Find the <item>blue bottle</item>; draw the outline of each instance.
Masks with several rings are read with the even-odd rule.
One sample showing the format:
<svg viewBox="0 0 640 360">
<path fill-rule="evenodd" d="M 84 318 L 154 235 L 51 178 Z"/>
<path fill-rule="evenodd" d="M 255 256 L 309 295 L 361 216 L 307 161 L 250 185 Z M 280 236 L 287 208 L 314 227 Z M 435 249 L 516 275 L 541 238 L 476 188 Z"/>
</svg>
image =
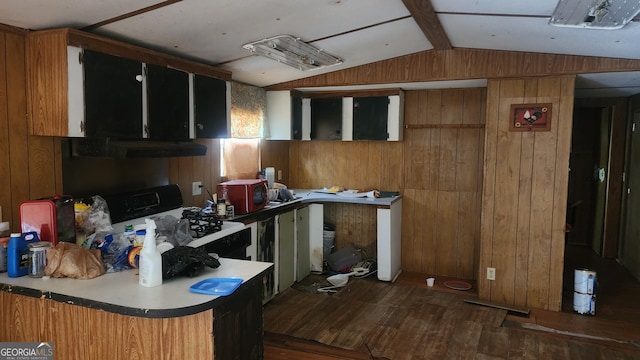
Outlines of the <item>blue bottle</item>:
<svg viewBox="0 0 640 360">
<path fill-rule="evenodd" d="M 28 260 L 28 245 L 30 242 L 39 241 L 37 233 L 33 232 L 23 234 L 19 233 L 11 233 L 7 251 L 7 271 L 9 277 L 19 277 L 27 275 L 29 267 Z"/>
</svg>

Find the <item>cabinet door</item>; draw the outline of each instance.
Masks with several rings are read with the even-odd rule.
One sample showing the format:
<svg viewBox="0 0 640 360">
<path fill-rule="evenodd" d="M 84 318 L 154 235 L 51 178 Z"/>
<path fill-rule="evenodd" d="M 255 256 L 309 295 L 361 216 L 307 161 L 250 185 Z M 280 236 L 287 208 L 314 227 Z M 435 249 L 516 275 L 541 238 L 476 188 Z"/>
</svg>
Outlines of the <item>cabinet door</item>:
<svg viewBox="0 0 640 360">
<path fill-rule="evenodd" d="M 195 134 L 196 138 L 226 138 L 229 134 L 228 128 L 227 89 L 227 83 L 226 81 L 199 75 L 194 75 L 194 101 L 195 123 Z"/>
<path fill-rule="evenodd" d="M 142 63 L 137 61 L 100 53 L 84 49 L 83 58 L 84 74 L 85 112 L 85 136 L 90 137 L 139 138 L 143 137 L 142 92 Z"/>
<path fill-rule="evenodd" d="M 295 220 L 294 211 L 290 211 L 278 215 L 278 253 L 276 265 L 278 269 L 278 291 L 280 292 L 289 287 L 295 282 L 295 263 L 296 259 L 295 252 Z"/>
<path fill-rule="evenodd" d="M 229 300 L 221 302 L 213 309 L 214 318 L 213 325 L 213 338 L 215 359 L 245 359 L 256 360 L 264 358 L 263 339 L 264 322 L 263 317 L 263 304 L 261 300 L 261 279 L 251 279 L 240 287 L 231 295 Z M 200 358 L 214 358 L 209 354 L 201 354 Z"/>
<path fill-rule="evenodd" d="M 342 98 L 319 98 L 317 99 L 311 99 L 311 140 L 342 140 Z"/>
<path fill-rule="evenodd" d="M 388 140 L 388 135 L 387 127 L 388 123 L 388 116 L 389 98 L 386 96 L 379 96 L 377 97 L 362 97 L 353 99 L 353 140 Z"/>
<path fill-rule="evenodd" d="M 151 65 L 147 65 L 147 97 L 148 119 L 148 137 L 152 139 L 161 140 L 189 140 L 189 80 L 188 73 L 174 69 Z"/>
<path fill-rule="evenodd" d="M 308 206 L 296 210 L 296 257 L 297 261 L 296 268 L 296 281 L 300 281 L 310 274 L 311 267 L 310 262 L 310 211 Z"/>
<path fill-rule="evenodd" d="M 303 110 L 302 101 L 302 97 L 298 96 L 291 96 L 291 118 L 292 116 L 291 130 L 292 138 L 295 140 L 303 140 L 303 119 L 302 108 Z"/>
<path fill-rule="evenodd" d="M 258 221 L 257 228 L 257 261 L 270 262 L 275 262 L 275 222 L 273 217 L 268 219 Z M 275 277 L 274 272 L 270 272 L 266 277 L 263 283 L 263 302 L 266 302 L 272 299 L 275 294 Z"/>
</svg>

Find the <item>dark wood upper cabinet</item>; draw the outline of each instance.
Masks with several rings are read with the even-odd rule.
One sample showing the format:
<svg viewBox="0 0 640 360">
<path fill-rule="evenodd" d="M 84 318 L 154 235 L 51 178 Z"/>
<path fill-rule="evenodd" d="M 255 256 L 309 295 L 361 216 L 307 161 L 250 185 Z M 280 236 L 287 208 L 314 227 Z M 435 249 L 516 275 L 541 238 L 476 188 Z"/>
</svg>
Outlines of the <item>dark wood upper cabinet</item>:
<svg viewBox="0 0 640 360">
<path fill-rule="evenodd" d="M 303 109 L 302 101 L 302 97 L 293 95 L 291 97 L 291 114 L 292 118 L 291 125 L 291 131 L 292 139 L 297 140 L 303 140 L 303 116 L 302 107 Z"/>
<path fill-rule="evenodd" d="M 362 97 L 353 99 L 353 140 L 388 140 L 388 135 L 387 127 L 388 125 L 388 117 L 389 97 L 385 96 L 378 96 L 376 97 Z"/>
<path fill-rule="evenodd" d="M 85 133 L 86 137 L 105 137 L 127 139 L 138 138 L 142 137 L 142 108 L 142 62 L 88 50 L 84 50 L 82 54 L 82 61 L 84 69 Z"/>
<path fill-rule="evenodd" d="M 169 68 L 152 65 L 147 65 L 147 98 L 148 120 L 148 137 L 152 139 L 161 140 L 189 140 L 189 77 L 188 73 L 182 71 Z"/>
<path fill-rule="evenodd" d="M 229 136 L 228 122 L 227 95 L 227 83 L 226 81 L 204 76 L 194 75 L 194 92 L 195 134 L 196 138 L 225 138 Z"/>
<path fill-rule="evenodd" d="M 342 140 L 342 100 L 341 96 L 336 98 L 317 98 L 311 99 L 311 140 Z"/>
</svg>

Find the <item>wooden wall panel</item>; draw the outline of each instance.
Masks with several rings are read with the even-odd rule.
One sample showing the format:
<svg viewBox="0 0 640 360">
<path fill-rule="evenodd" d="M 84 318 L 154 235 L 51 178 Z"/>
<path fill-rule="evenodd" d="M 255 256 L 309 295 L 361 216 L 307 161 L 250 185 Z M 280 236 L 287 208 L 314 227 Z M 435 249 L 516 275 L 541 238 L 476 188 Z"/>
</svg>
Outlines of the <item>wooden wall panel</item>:
<svg viewBox="0 0 640 360">
<path fill-rule="evenodd" d="M 10 135 L 10 130 L 7 111 L 8 104 L 7 91 L 8 91 L 7 84 L 6 49 L 6 34 L 0 31 L 0 174 L 3 174 L 0 190 L 0 206 L 1 210 L 0 215 L 2 221 L 12 220 L 11 184 L 10 149 L 10 145 L 9 141 Z"/>
<path fill-rule="evenodd" d="M 486 267 L 496 267 L 496 281 L 489 281 L 481 277 L 478 282 L 480 297 L 497 302 L 559 311 L 561 306 L 564 229 L 567 193 L 569 148 L 572 107 L 566 104 L 573 104 L 573 75 L 546 78 L 494 81 L 489 81 L 487 107 L 487 121 L 485 149 L 483 208 L 481 230 L 480 273 L 484 274 Z M 551 129 L 547 132 L 509 132 L 510 104 L 525 103 L 553 103 Z"/>
<path fill-rule="evenodd" d="M 352 142 L 326 141 L 290 141 L 291 186 L 301 188 L 319 188 L 337 185 L 354 189 L 398 190 L 403 194 L 402 267 L 404 271 L 472 279 L 476 278 L 480 232 L 480 193 L 482 181 L 482 158 L 484 151 L 485 89 L 406 91 L 405 96 L 405 125 L 448 125 L 441 128 L 405 128 L 403 142 L 356 141 Z M 327 220 L 336 222 L 336 246 L 342 246 L 344 240 L 360 245 L 372 250 L 375 242 L 375 226 L 373 209 L 332 204 L 325 207 Z M 464 124 L 479 124 L 475 127 L 463 127 Z"/>
<path fill-rule="evenodd" d="M 520 78 L 527 77 L 617 71 L 640 71 L 640 60 L 592 57 L 537 53 L 457 48 L 456 49 L 436 51 L 430 50 L 342 70 L 269 86 L 266 90 L 287 90 L 308 87 L 372 84 L 387 84 L 407 82 L 449 80 L 460 79 L 477 79 Z"/>
<path fill-rule="evenodd" d="M 261 162 L 261 168 L 271 167 L 275 167 L 276 171 L 276 181 L 286 185 L 289 184 L 289 180 L 291 173 L 289 162 L 289 145 L 288 141 L 263 140 L 260 144 Z M 282 170 L 282 179 L 278 181 L 277 174 L 278 170 Z"/>
<path fill-rule="evenodd" d="M 26 33 L 3 28 L 0 32 L 0 140 L 0 171 L 3 175 L 0 184 L 0 203 L 3 220 L 10 222 L 12 231 L 19 231 L 20 227 L 19 204 L 24 201 L 62 192 L 61 158 L 59 139 L 48 137 L 36 137 L 28 135 L 27 106 L 26 47 Z"/>
<path fill-rule="evenodd" d="M 213 316 L 211 310 L 184 317 L 160 319 L 126 316 L 99 310 L 58 302 L 42 298 L 36 298 L 4 292 L 0 292 L 0 318 L 4 320 L 2 326 L 2 341 L 17 342 L 54 342 L 54 358 L 59 359 L 102 359 L 106 358 L 119 359 L 174 359 L 178 358 L 191 359 L 211 359 L 213 352 Z"/>
<path fill-rule="evenodd" d="M 196 206 L 200 207 L 204 206 L 204 201 L 210 197 L 207 188 L 211 194 L 215 193 L 217 184 L 221 181 L 219 170 L 220 168 L 220 139 L 199 139 L 195 141 L 207 147 L 207 154 L 204 156 L 169 158 L 169 183 L 173 183 L 178 184 L 182 192 L 184 206 Z M 192 196 L 192 182 L 201 180 L 203 187 L 201 195 Z"/>
</svg>

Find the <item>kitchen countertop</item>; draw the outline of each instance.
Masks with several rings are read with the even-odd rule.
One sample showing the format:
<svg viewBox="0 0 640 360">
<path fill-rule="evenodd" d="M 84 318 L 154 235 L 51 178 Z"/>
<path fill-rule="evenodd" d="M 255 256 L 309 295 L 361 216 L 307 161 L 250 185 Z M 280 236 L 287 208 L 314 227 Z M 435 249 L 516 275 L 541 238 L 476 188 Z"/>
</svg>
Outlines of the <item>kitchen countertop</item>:
<svg viewBox="0 0 640 360">
<path fill-rule="evenodd" d="M 401 196 L 371 198 L 365 197 L 354 197 L 347 193 L 345 195 L 339 194 L 322 192 L 321 190 L 305 189 L 294 189 L 296 198 L 300 198 L 300 201 L 304 203 L 323 202 L 349 203 L 369 205 L 388 206 L 401 199 Z"/>
<path fill-rule="evenodd" d="M 315 203 L 325 203 L 329 202 L 340 203 L 347 203 L 369 205 L 373 205 L 381 207 L 389 207 L 394 203 L 402 198 L 402 196 L 382 197 L 377 198 L 357 197 L 347 196 L 331 193 L 325 193 L 320 190 L 308 189 L 292 189 L 294 192 L 295 199 L 287 202 L 277 202 L 271 201 L 262 209 L 253 213 L 239 215 L 227 220 L 238 222 L 248 219 L 267 217 L 272 214 L 288 210 L 300 204 Z"/>
<path fill-rule="evenodd" d="M 0 274 L 0 290 L 35 297 L 41 297 L 72 304 L 101 309 L 119 314 L 155 318 L 164 318 L 189 315 L 210 309 L 219 301 L 223 301 L 227 297 L 193 293 L 188 289 L 193 283 L 209 278 L 239 278 L 243 280 L 243 284 L 253 279 L 260 278 L 273 268 L 273 263 L 219 258 L 221 265 L 217 270 L 206 267 L 200 275 L 192 278 L 178 277 L 164 281 L 161 286 L 148 288 L 138 285 L 138 270 L 135 269 L 106 274 L 90 280 L 82 280 L 66 278 L 33 278 L 26 276 L 15 278 L 8 277 L 7 273 Z"/>
</svg>

